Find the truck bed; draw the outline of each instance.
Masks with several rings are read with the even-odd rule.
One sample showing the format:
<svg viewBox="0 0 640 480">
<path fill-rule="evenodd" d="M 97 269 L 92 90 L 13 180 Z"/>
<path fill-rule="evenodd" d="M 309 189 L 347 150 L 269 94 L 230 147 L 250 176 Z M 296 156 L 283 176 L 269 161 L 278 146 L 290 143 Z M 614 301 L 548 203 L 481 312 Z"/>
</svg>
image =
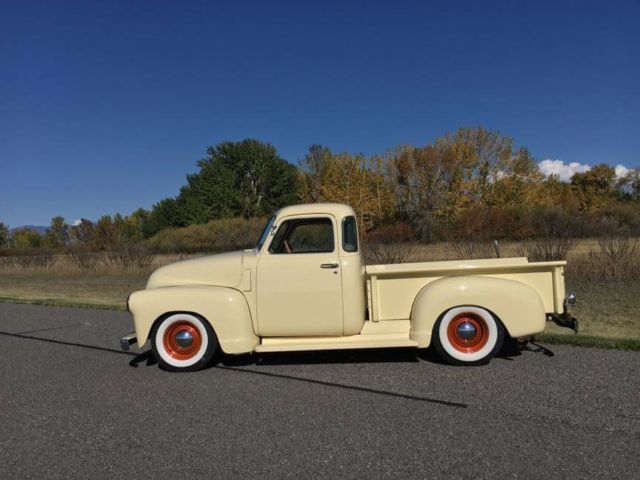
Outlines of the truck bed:
<svg viewBox="0 0 640 480">
<path fill-rule="evenodd" d="M 449 277 L 454 275 L 465 276 L 484 276 L 501 278 L 518 281 L 529 285 L 539 293 L 547 312 L 561 312 L 564 293 L 564 271 L 565 261 L 543 262 L 530 262 L 524 257 L 471 260 L 462 260 L 365 266 L 367 281 L 368 305 L 371 321 L 394 320 L 402 320 L 410 318 L 413 299 L 424 286 L 443 277 Z"/>
</svg>

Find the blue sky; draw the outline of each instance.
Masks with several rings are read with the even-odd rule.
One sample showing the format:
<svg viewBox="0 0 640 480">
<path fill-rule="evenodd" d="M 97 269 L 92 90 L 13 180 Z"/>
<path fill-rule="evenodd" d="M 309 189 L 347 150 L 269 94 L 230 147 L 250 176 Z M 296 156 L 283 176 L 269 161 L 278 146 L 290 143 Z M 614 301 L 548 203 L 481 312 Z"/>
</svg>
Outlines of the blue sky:
<svg viewBox="0 0 640 480">
<path fill-rule="evenodd" d="M 0 220 L 11 225 L 47 224 L 52 216 L 61 214 L 69 221 L 82 217 L 96 220 L 102 213 L 129 212 L 175 194 L 209 144 L 252 137 L 271 142 L 288 161 L 296 162 L 312 143 L 322 143 L 337 151 L 377 153 L 400 143 L 423 144 L 456 127 L 480 125 L 499 130 L 530 148 L 535 157 L 592 165 L 601 162 L 632 167 L 640 165 L 640 1 L 574 2 L 408 1 L 368 2 L 116 1 L 105 2 L 0 1 Z"/>
</svg>

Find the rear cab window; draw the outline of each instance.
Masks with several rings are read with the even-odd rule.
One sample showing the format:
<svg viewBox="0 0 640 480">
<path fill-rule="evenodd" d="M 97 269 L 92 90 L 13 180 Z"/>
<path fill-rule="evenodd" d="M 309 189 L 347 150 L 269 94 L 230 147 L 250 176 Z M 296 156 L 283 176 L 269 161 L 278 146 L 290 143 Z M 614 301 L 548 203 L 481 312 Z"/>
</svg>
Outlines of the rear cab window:
<svg viewBox="0 0 640 480">
<path fill-rule="evenodd" d="M 342 247 L 345 252 L 358 252 L 358 240 L 356 220 L 354 216 L 348 216 L 343 219 L 342 226 Z"/>
</svg>

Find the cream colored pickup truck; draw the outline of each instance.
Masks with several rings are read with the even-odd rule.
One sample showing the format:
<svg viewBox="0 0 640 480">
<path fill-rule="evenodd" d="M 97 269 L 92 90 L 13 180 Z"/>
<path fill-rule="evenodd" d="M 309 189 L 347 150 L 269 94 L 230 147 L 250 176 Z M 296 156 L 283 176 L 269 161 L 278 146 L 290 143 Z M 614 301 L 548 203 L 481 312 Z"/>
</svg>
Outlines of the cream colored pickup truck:
<svg viewBox="0 0 640 480">
<path fill-rule="evenodd" d="M 451 364 L 472 365 L 486 363 L 499 351 L 506 335 L 517 339 L 544 331 L 546 319 L 576 330 L 578 325 L 568 312 L 568 304 L 574 302 L 575 296 L 565 297 L 564 261 L 529 263 L 526 258 L 514 258 L 364 266 L 354 211 L 346 205 L 325 203 L 290 206 L 280 210 L 270 219 L 254 249 L 192 259 L 159 268 L 150 276 L 145 290 L 134 292 L 127 301 L 128 310 L 132 313 L 135 331 L 121 339 L 121 347 L 126 350 L 136 342 L 141 348 L 148 340 L 161 367 L 176 371 L 191 371 L 204 367 L 221 350 L 227 354 L 313 350 L 399 347 L 425 348 L 432 345 L 442 358 Z"/>
</svg>

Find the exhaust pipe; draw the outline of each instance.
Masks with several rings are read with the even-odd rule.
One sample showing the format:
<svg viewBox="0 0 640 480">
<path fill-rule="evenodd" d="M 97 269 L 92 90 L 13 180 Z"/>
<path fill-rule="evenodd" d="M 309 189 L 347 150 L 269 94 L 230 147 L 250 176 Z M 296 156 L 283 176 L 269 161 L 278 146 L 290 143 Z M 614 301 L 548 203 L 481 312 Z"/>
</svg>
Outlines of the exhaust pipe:
<svg viewBox="0 0 640 480">
<path fill-rule="evenodd" d="M 120 339 L 120 345 L 122 350 L 125 351 L 129 351 L 131 345 L 137 342 L 137 338 L 135 332 L 131 332 Z"/>
</svg>

